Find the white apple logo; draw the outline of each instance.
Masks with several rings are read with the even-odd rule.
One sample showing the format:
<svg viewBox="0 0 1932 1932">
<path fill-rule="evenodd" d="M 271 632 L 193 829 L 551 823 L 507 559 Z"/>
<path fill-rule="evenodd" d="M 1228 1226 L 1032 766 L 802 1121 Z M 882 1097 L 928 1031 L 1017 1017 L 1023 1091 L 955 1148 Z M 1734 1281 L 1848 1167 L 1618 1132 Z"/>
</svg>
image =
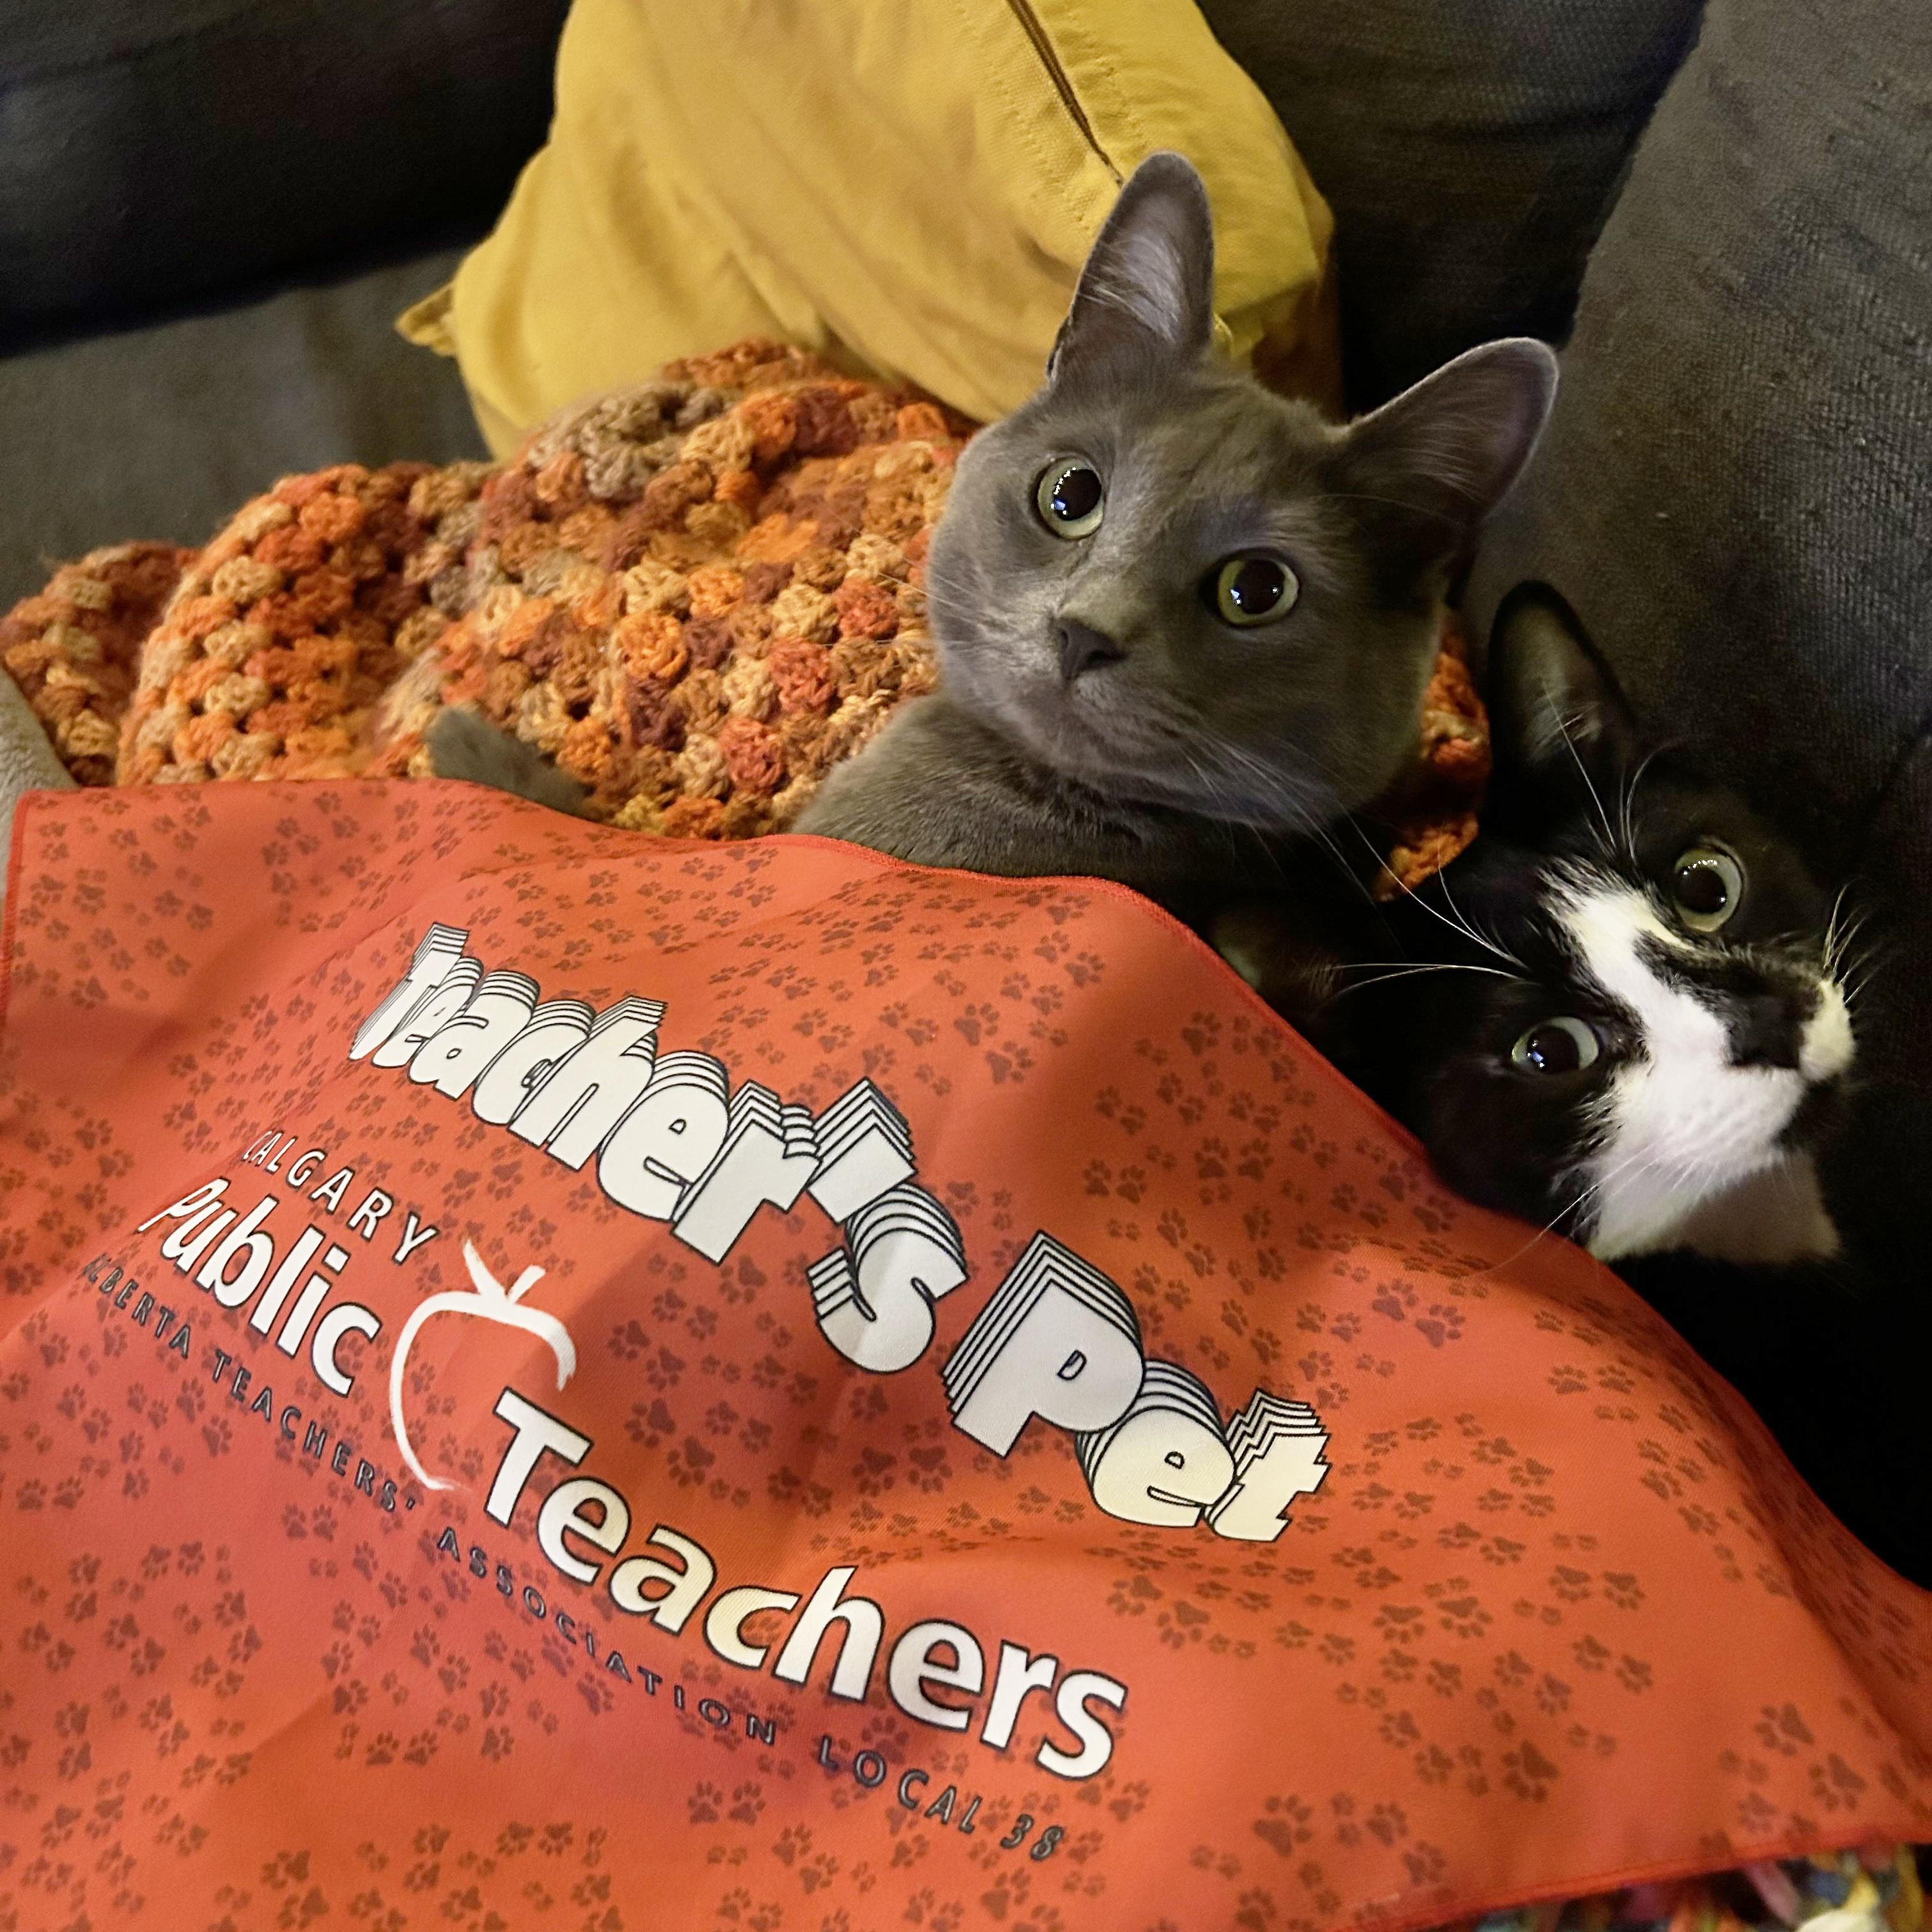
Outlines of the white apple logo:
<svg viewBox="0 0 1932 1932">
<path fill-rule="evenodd" d="M 406 1464 L 424 1487 L 433 1491 L 459 1488 L 459 1484 L 430 1474 L 417 1457 L 407 1434 L 403 1411 L 403 1380 L 409 1352 L 420 1328 L 433 1315 L 448 1312 L 475 1316 L 524 1330 L 543 1341 L 555 1356 L 558 1366 L 556 1388 L 562 1390 L 575 1370 L 576 1352 L 572 1339 L 561 1319 L 543 1310 L 522 1305 L 523 1298 L 546 1271 L 542 1267 L 527 1266 L 507 1289 L 493 1276 L 472 1244 L 465 1240 L 463 1252 L 475 1292 L 458 1290 L 434 1294 L 420 1303 L 409 1317 L 398 1339 L 389 1374 L 389 1398 L 393 1431 Z"/>
</svg>

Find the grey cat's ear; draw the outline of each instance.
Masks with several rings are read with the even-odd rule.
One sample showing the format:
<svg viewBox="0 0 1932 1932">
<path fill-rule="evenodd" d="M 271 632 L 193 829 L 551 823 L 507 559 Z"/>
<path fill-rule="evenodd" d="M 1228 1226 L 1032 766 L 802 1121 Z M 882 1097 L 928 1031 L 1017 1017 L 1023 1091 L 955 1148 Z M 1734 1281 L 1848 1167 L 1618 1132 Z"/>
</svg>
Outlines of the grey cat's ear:
<svg viewBox="0 0 1932 1932">
<path fill-rule="evenodd" d="M 1483 520 L 1515 481 L 1535 446 L 1553 400 L 1558 372 L 1556 358 L 1548 346 L 1531 338 L 1506 338 L 1468 351 L 1342 431 L 1326 467 L 1326 481 L 1384 549 L 1390 564 L 1421 572 L 1454 568 L 1466 559 Z"/>
<path fill-rule="evenodd" d="M 1492 628 L 1484 691 L 1490 718 L 1493 753 L 1499 772 L 1573 782 L 1578 776 L 1627 770 L 1634 755 L 1636 722 L 1611 671 L 1591 644 L 1572 608 L 1557 592 L 1544 583 L 1526 582 L 1515 586 L 1500 605 Z"/>
<path fill-rule="evenodd" d="M 1204 188 L 1194 166 L 1178 154 L 1162 151 L 1147 158 L 1125 184 L 1088 256 L 1046 367 L 1049 382 L 1089 376 L 1114 381 L 1138 372 L 1156 373 L 1201 356 L 1212 338 L 1214 251 L 1211 214 Z"/>
</svg>

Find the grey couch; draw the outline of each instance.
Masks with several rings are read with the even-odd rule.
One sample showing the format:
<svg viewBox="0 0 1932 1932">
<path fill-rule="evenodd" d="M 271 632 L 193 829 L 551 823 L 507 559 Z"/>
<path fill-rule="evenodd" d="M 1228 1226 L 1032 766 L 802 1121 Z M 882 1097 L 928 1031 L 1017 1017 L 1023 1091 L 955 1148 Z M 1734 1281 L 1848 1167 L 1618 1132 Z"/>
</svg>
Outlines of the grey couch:
<svg viewBox="0 0 1932 1932">
<path fill-rule="evenodd" d="M 456 374 L 394 336 L 394 314 L 447 275 L 460 246 L 485 230 L 548 122 L 554 51 L 566 0 L 13 0 L 0 31 L 0 606 L 39 586 L 51 562 L 128 536 L 202 542 L 233 508 L 280 474 L 340 460 L 451 459 L 482 452 Z"/>
</svg>

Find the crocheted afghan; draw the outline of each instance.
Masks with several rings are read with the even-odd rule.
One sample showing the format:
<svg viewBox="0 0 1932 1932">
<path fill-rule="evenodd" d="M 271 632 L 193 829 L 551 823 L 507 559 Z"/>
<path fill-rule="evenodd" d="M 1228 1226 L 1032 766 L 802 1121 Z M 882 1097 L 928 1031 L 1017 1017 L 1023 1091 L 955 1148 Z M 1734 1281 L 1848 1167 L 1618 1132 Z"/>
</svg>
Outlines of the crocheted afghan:
<svg viewBox="0 0 1932 1932">
<path fill-rule="evenodd" d="M 80 782 L 141 784 L 429 773 L 423 733 L 443 705 L 472 708 L 544 751 L 589 788 L 588 813 L 632 830 L 704 838 L 750 836 L 788 824 L 832 764 L 858 750 L 899 700 L 932 688 L 934 669 L 920 585 L 927 542 L 970 424 L 920 396 L 845 377 L 802 352 L 754 341 L 668 366 L 654 382 L 571 409 L 542 428 L 506 464 L 342 466 L 284 480 L 248 505 L 200 553 L 136 543 L 93 552 L 0 620 L 0 656 Z M 1425 877 L 1467 842 L 1489 760 L 1482 710 L 1450 635 L 1425 705 L 1420 767 L 1393 865 L 1402 878 Z"/>
</svg>

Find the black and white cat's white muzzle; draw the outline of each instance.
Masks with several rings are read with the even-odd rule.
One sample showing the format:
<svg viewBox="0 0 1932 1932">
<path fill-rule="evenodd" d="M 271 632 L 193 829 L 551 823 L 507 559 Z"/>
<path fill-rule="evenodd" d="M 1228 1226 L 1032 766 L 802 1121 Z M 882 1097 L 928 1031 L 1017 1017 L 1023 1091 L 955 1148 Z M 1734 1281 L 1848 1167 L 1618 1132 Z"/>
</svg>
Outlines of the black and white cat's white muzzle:
<svg viewBox="0 0 1932 1932">
<path fill-rule="evenodd" d="M 1839 1241 L 1820 1193 L 1807 1132 L 1820 1114 L 1820 1098 L 1846 1074 L 1853 1058 L 1852 1028 L 1843 988 L 1820 962 L 1808 966 L 1770 949 L 1760 952 L 1708 944 L 1672 926 L 1648 894 L 1622 878 L 1570 862 L 1550 893 L 1551 910 L 1575 957 L 1576 984 L 1624 1020 L 1617 1033 L 1629 1043 L 1585 1106 L 1591 1144 L 1574 1174 L 1582 1201 L 1574 1232 L 1597 1257 L 1608 1261 L 1681 1246 L 1730 1261 L 1770 1265 L 1834 1254 Z"/>
</svg>

